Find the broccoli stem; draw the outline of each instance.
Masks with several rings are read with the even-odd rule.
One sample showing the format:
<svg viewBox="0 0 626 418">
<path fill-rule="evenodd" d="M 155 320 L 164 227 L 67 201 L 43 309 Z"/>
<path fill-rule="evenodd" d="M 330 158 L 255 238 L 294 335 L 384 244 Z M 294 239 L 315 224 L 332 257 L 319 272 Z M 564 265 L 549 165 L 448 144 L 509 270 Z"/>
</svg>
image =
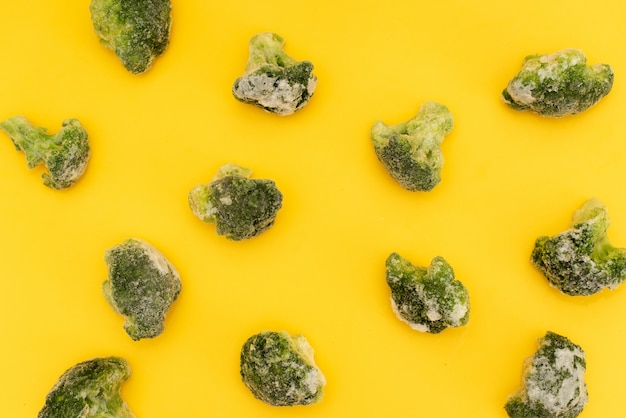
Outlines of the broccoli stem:
<svg viewBox="0 0 626 418">
<path fill-rule="evenodd" d="M 17 150 L 23 151 L 26 157 L 28 168 L 32 168 L 44 161 L 47 151 L 55 142 L 56 135 L 48 134 L 46 128 L 33 126 L 24 116 L 15 116 L 0 123 L 0 128 L 5 131 L 13 142 Z"/>
<path fill-rule="evenodd" d="M 245 70 L 247 73 L 252 72 L 264 65 L 269 64 L 280 67 L 285 67 L 294 65 L 298 62 L 283 51 L 283 47 L 285 42 L 283 38 L 276 34 L 272 33 L 264 33 L 253 36 L 249 42 L 250 54 Z"/>
</svg>

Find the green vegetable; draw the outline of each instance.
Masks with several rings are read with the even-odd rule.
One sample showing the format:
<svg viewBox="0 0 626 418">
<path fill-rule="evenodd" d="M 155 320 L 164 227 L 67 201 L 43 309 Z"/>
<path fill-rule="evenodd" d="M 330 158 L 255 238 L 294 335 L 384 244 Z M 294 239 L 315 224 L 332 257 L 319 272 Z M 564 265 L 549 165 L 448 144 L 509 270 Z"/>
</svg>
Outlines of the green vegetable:
<svg viewBox="0 0 626 418">
<path fill-rule="evenodd" d="M 438 333 L 449 327 L 457 327 L 467 324 L 469 318 L 470 304 L 468 291 L 462 283 L 454 278 L 454 272 L 450 265 L 440 256 L 433 258 L 428 268 L 418 267 L 396 253 L 392 253 L 386 260 L 386 281 L 390 288 L 392 308 L 398 317 L 412 328 L 422 332 Z"/>
<path fill-rule="evenodd" d="M 503 101 L 515 110 L 528 110 L 544 116 L 559 117 L 578 113 L 590 108 L 611 91 L 614 75 L 612 68 L 606 64 L 587 65 L 585 56 L 582 51 L 574 49 L 566 49 L 550 54 L 543 55 L 537 54 L 525 57 L 521 71 L 508 83 L 502 94 Z"/>
<path fill-rule="evenodd" d="M 240 371 L 243 382 L 256 398 L 270 405 L 277 406 L 310 405 L 319 402 L 323 396 L 323 392 L 326 382 L 325 377 L 314 362 L 314 350 L 303 335 L 290 336 L 285 330 L 280 332 L 264 331 L 249 338 L 243 345 L 240 357 Z"/>
<path fill-rule="evenodd" d="M 377 157 L 391 175 L 401 186 L 410 191 L 431 191 L 441 180 L 441 173 L 444 160 L 441 149 L 441 144 L 445 136 L 453 129 L 453 116 L 445 106 L 434 102 L 426 102 L 421 107 L 417 115 L 405 123 L 389 126 L 380 121 L 376 122 L 371 129 L 371 138 Z"/>
<path fill-rule="evenodd" d="M 300 109 L 307 104 L 314 92 L 317 81 L 316 76 L 312 74 L 313 64 L 308 61 L 296 61 L 283 51 L 284 39 L 275 33 L 262 33 L 254 36 L 249 42 L 249 57 L 244 74 L 235 81 L 232 90 L 234 97 L 241 102 L 251 104 L 278 115 L 289 115 Z"/>
<path fill-rule="evenodd" d="M 105 357 L 88 360 L 77 364 L 63 373 L 46 397 L 45 404 L 38 414 L 38 418 L 84 418 L 88 417 L 107 418 L 134 418 L 135 416 L 120 395 L 121 386 L 131 375 L 129 365 L 123 358 L 115 357 Z"/>
<path fill-rule="evenodd" d="M 77 119 L 69 119 L 62 122 L 62 128 L 55 134 L 48 134 L 46 128 L 34 127 L 24 116 L 14 116 L 0 123 L 0 130 L 4 131 L 12 140 L 17 150 L 23 151 L 26 157 L 28 168 L 33 168 L 40 164 L 44 165 L 48 171 L 42 175 L 44 185 L 54 189 L 63 189 L 72 186 L 85 172 L 90 156 L 90 146 L 88 140 L 88 135 L 86 131 Z"/>
<path fill-rule="evenodd" d="M 92 0 L 90 6 L 91 18 L 94 30 L 103 45 L 114 52 L 128 71 L 134 74 L 142 73 L 150 69 L 155 58 L 163 54 L 169 43 L 171 23 L 171 0 Z"/>
<path fill-rule="evenodd" d="M 143 240 L 137 239 L 129 239 L 120 244 L 106 251 L 105 260 L 108 266 L 108 279 L 103 284 L 103 292 L 106 299 L 116 312 L 125 317 L 124 329 L 133 340 L 156 337 L 162 333 L 164 329 L 165 316 L 173 303 L 177 298 L 181 290 L 181 286 L 179 274 L 172 264 L 155 248 Z"/>
</svg>

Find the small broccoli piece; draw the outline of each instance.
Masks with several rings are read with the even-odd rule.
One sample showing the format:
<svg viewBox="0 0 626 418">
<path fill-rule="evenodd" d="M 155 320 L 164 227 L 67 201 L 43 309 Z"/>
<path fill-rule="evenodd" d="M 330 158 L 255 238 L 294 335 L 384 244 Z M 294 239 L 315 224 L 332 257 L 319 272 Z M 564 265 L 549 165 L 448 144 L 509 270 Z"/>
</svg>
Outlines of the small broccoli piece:
<svg viewBox="0 0 626 418">
<path fill-rule="evenodd" d="M 441 150 L 441 144 L 445 136 L 453 129 L 453 116 L 445 106 L 434 102 L 426 102 L 421 107 L 417 115 L 408 121 L 397 125 L 389 126 L 380 121 L 376 122 L 371 129 L 371 138 L 377 157 L 391 175 L 401 186 L 410 191 L 431 191 L 441 180 L 441 172 L 444 160 Z"/>
<path fill-rule="evenodd" d="M 121 396 L 121 386 L 131 375 L 130 367 L 125 359 L 117 357 L 105 357 L 88 360 L 77 364 L 63 373 L 46 397 L 45 404 L 38 414 L 38 418 L 82 418 L 87 417 L 110 418 L 131 418 L 135 417 Z"/>
<path fill-rule="evenodd" d="M 249 338 L 243 345 L 240 357 L 240 372 L 243 382 L 256 398 L 270 405 L 279 406 L 310 405 L 322 400 L 326 379 L 314 362 L 314 350 L 303 335 L 290 336 L 285 330 L 280 332 L 264 331 Z"/>
<path fill-rule="evenodd" d="M 584 375 L 586 368 L 586 358 L 583 349 L 565 337 L 548 331 L 544 337 L 539 340 L 539 348 L 533 356 L 525 360 L 522 381 L 522 387 L 509 397 L 505 405 L 505 409 L 510 418 L 574 418 L 580 414 L 588 401 L 588 395 Z"/>
<path fill-rule="evenodd" d="M 114 52 L 128 71 L 134 74 L 142 73 L 150 69 L 155 58 L 163 54 L 169 43 L 171 23 L 171 0 L 92 0 L 90 6 L 91 20 L 96 34 L 104 46 Z"/>
<path fill-rule="evenodd" d="M 448 327 L 458 327 L 466 324 L 469 319 L 470 304 L 468 292 L 464 285 L 459 281 L 454 279 L 454 272 L 450 265 L 440 256 L 434 258 L 428 268 L 417 267 L 396 253 L 392 253 L 386 260 L 386 281 L 390 288 L 392 309 L 400 319 L 414 329 L 422 332 L 439 333 Z"/>
<path fill-rule="evenodd" d="M 133 340 L 156 337 L 162 333 L 164 329 L 165 316 L 181 291 L 181 284 L 179 274 L 172 264 L 155 248 L 143 240 L 137 239 L 128 239 L 121 244 L 107 250 L 105 256 L 105 261 L 108 266 L 108 280 L 103 282 L 103 291 L 105 298 L 114 310 L 125 318 L 124 329 Z"/>
<path fill-rule="evenodd" d="M 615 77 L 612 68 L 606 64 L 587 65 L 585 56 L 582 51 L 574 49 L 567 49 L 544 55 L 537 54 L 526 57 L 521 70 L 508 84 L 502 93 L 502 100 L 512 108 L 519 111 L 528 110 L 543 116 L 558 117 L 579 113 L 589 108 L 610 92 Z"/>
<path fill-rule="evenodd" d="M 28 169 L 43 164 L 49 172 L 42 175 L 44 185 L 54 189 L 63 189 L 72 186 L 85 172 L 90 156 L 90 148 L 87 132 L 77 119 L 69 119 L 62 122 L 62 128 L 55 134 L 48 134 L 46 128 L 34 127 L 24 116 L 14 116 L 0 123 L 0 127 L 12 140 L 17 150 L 23 151 L 26 157 Z"/>
<path fill-rule="evenodd" d="M 307 104 L 314 92 L 317 81 L 316 76 L 312 74 L 313 64 L 308 61 L 296 61 L 283 51 L 284 39 L 275 33 L 262 33 L 254 36 L 249 42 L 250 55 L 243 76 L 237 78 L 233 85 L 232 92 L 235 98 L 244 103 L 252 104 L 269 112 L 281 115 L 289 115 L 300 109 Z"/>
<path fill-rule="evenodd" d="M 271 227 L 274 223 L 278 211 L 282 205 L 282 195 L 272 180 L 264 179 L 251 179 L 251 170 L 230 163 L 222 166 L 209 184 L 202 184 L 194 187 L 188 195 L 189 205 L 193 213 L 205 223 L 216 223 L 216 230 L 219 235 L 224 235 L 231 240 L 240 240 L 254 237 Z"/>
<path fill-rule="evenodd" d="M 608 209 L 598 200 L 593 197 L 574 213 L 571 228 L 552 237 L 542 236 L 537 238 L 531 257 L 532 264 L 544 274 L 550 284 L 566 294 L 571 295 L 589 295 L 599 292 L 605 288 L 614 289 L 626 279 L 626 249 L 612 247 L 607 236 L 607 231 L 609 224 Z"/>
</svg>

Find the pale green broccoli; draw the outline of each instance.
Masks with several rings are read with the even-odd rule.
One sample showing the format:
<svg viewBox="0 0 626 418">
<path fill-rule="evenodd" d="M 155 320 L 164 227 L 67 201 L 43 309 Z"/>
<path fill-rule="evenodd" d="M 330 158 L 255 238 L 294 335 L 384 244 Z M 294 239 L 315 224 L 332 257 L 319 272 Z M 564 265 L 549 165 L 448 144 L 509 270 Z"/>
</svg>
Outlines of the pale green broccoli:
<svg viewBox="0 0 626 418">
<path fill-rule="evenodd" d="M 141 239 L 128 239 L 121 244 L 107 250 L 105 254 L 105 261 L 108 267 L 108 279 L 103 282 L 103 291 L 105 298 L 114 310 L 125 318 L 124 329 L 133 340 L 156 337 L 162 333 L 164 329 L 165 316 L 181 291 L 181 285 L 179 273 L 174 267 L 156 248 Z"/>
<path fill-rule="evenodd" d="M 412 328 L 421 332 L 438 333 L 449 327 L 458 327 L 468 323 L 470 310 L 470 303 L 468 291 L 460 281 L 456 280 L 452 267 L 440 256 L 433 258 L 428 268 L 414 266 L 411 262 L 396 253 L 392 253 L 386 260 L 386 279 L 391 291 L 391 300 L 392 308 L 400 320 L 406 323 Z"/>
<path fill-rule="evenodd" d="M 283 38 L 273 33 L 260 33 L 251 38 L 249 42 L 249 58 L 243 76 L 237 78 L 233 85 L 232 92 L 235 98 L 241 102 L 251 104 L 278 115 L 289 115 L 300 109 L 307 104 L 314 92 L 317 81 L 316 75 L 312 74 L 313 64 L 308 61 L 296 61 L 284 52 L 283 47 L 285 42 Z"/>
<path fill-rule="evenodd" d="M 371 139 L 378 159 L 385 167 L 389 173 L 401 186 L 410 191 L 431 191 L 441 180 L 441 173 L 444 160 L 441 147 L 444 137 L 453 129 L 453 116 L 445 106 L 434 102 L 426 102 L 421 107 L 417 115 L 405 123 L 389 126 L 380 121 L 376 122 L 371 129 Z"/>
<path fill-rule="evenodd" d="M 77 364 L 63 373 L 46 397 L 45 404 L 38 414 L 38 418 L 84 418 L 88 417 L 107 418 L 131 418 L 135 417 L 121 396 L 121 386 L 131 375 L 130 367 L 125 359 L 118 357 L 103 357 L 85 361 Z"/>
<path fill-rule="evenodd" d="M 528 110 L 544 116 L 559 117 L 579 113 L 589 108 L 610 92 L 615 77 L 612 68 L 606 64 L 587 65 L 586 57 L 582 51 L 575 49 L 566 49 L 550 54 L 535 54 L 525 58 L 521 70 L 508 84 L 502 93 L 502 100 L 512 108 L 519 111 Z"/>
<path fill-rule="evenodd" d="M 550 284 L 566 294 L 571 295 L 589 295 L 599 292 L 605 288 L 614 289 L 626 279 L 626 249 L 614 247 L 608 240 L 607 231 L 609 224 L 608 210 L 604 204 L 597 199 L 593 198 L 585 202 L 582 207 L 574 213 L 570 229 L 551 237 L 543 236 L 537 238 L 531 257 L 532 264 L 544 274 Z"/>
<path fill-rule="evenodd" d="M 169 44 L 171 23 L 171 0 L 92 0 L 90 4 L 90 10 L 93 27 L 96 34 L 103 45 L 114 52 L 128 71 L 134 74 L 142 73 L 150 69 L 155 58 L 163 54 Z"/>
<path fill-rule="evenodd" d="M 565 337 L 549 331 L 539 341 L 539 346 L 535 354 L 524 362 L 521 388 L 515 393 L 510 396 L 505 404 L 505 410 L 511 418 L 575 418 L 581 413 L 588 401 L 588 394 L 584 376 L 586 369 L 586 357 L 583 349 Z"/>
<path fill-rule="evenodd" d="M 33 126 L 24 116 L 14 116 L 0 123 L 0 130 L 4 131 L 13 142 L 17 150 L 23 151 L 26 157 L 27 165 L 31 169 L 40 164 L 44 165 L 48 171 L 42 175 L 44 185 L 54 189 L 63 189 L 72 186 L 86 171 L 91 152 L 87 132 L 77 119 L 69 119 L 62 122 L 62 128 L 55 134 L 48 134 L 45 128 Z"/>
<path fill-rule="evenodd" d="M 266 179 L 254 179 L 250 178 L 252 170 L 229 163 L 220 168 L 209 184 L 196 185 L 190 192 L 188 196 L 189 205 L 193 213 L 202 221 L 208 223 L 215 223 L 218 235 L 224 235 L 231 240 L 240 240 L 254 237 L 265 231 L 273 225 L 278 211 L 282 206 L 282 195 L 274 181 Z"/>
<path fill-rule="evenodd" d="M 243 345 L 240 357 L 240 372 L 243 382 L 256 398 L 272 406 L 283 406 L 306 405 L 317 403 L 322 399 L 326 380 L 314 361 L 314 351 L 306 338 L 301 335 L 292 336 L 286 332 L 264 331 L 249 338 Z"/>
</svg>

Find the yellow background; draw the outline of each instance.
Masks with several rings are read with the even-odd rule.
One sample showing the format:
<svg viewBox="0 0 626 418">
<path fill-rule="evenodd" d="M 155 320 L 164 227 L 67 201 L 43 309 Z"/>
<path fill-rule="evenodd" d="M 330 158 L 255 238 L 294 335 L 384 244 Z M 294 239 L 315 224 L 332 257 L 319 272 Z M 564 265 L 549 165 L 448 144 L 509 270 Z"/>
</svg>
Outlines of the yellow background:
<svg viewBox="0 0 626 418">
<path fill-rule="evenodd" d="M 19 114 L 55 133 L 65 118 L 78 117 L 89 132 L 93 155 L 84 178 L 68 190 L 54 191 L 41 184 L 41 169 L 27 170 L 25 160 L 5 134 L 0 135 L 0 417 L 35 417 L 52 385 L 67 367 L 96 356 L 118 355 L 128 359 L 134 374 L 123 386 L 123 396 L 137 417 L 503 417 L 506 398 L 519 387 L 522 361 L 536 350 L 536 340 L 550 330 L 566 336 L 586 350 L 589 402 L 581 416 L 587 418 L 624 416 L 626 291 L 620 288 L 589 297 L 568 297 L 553 289 L 528 261 L 535 238 L 566 230 L 573 212 L 590 196 L 606 203 L 612 221 L 608 236 L 616 246 L 626 246 L 626 146 L 624 142 L 626 5 L 617 1 L 475 1 L 293 2 L 173 0 L 171 43 L 149 72 L 139 76 L 127 73 L 112 52 L 100 45 L 93 32 L 86 0 L 24 0 L 0 5 L 0 38 L 2 47 L 0 120 Z M 123 319 L 105 303 L 100 287 L 107 274 L 104 251 L 130 237 L 141 237 L 156 246 L 181 272 L 183 291 L 167 317 L 165 332 L 155 339 L 133 342 L 122 329 Z M 528 54 L 553 52 L 568 47 L 583 49 L 590 63 L 611 63 L 616 77 L 612 92 L 591 110 L 569 118 L 549 119 L 511 110 L 500 101 L 500 93 Z M 323 402 L 308 407 L 275 408 L 256 400 L 239 380 L 239 348 L 249 336 L 267 328 L 304 334 L 316 351 L 316 361 L 329 381 Z M 469 325 L 433 335 L 413 331 L 392 314 L 383 262 L 393 250 L 425 267 L 436 254 L 445 257 L 469 291 L 472 305 Z M 222 164 L 230 161 L 252 169 L 254 177 L 274 179 L 285 197 L 275 225 L 261 236 L 242 242 L 230 242 L 193 216 L 187 205 L 187 192 L 196 184 L 208 182 Z M 396 184 L 378 162 L 369 141 L 369 129 L 377 119 L 392 125 L 408 120 L 427 99 L 446 104 L 456 118 L 453 132 L 443 142 L 443 181 L 430 193 L 410 193 Z M 274 31 L 286 39 L 285 51 L 296 59 L 313 61 L 320 82 L 307 107 L 292 116 L 279 117 L 236 101 L 229 90 L 246 65 L 248 38 L 261 31 Z"/>
</svg>

